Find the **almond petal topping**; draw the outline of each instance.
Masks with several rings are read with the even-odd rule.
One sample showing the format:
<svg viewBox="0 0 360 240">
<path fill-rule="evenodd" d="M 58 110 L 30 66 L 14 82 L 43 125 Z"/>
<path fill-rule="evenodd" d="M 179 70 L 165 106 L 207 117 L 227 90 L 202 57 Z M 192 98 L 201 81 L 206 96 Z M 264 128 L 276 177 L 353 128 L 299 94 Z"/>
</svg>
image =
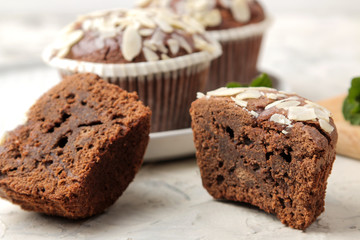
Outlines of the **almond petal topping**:
<svg viewBox="0 0 360 240">
<path fill-rule="evenodd" d="M 155 61 L 159 60 L 159 56 L 153 51 L 150 49 L 146 47 L 144 47 L 143 50 L 144 55 L 146 60 L 149 62 Z"/>
<path fill-rule="evenodd" d="M 242 22 L 246 22 L 250 20 L 251 16 L 251 12 L 247 0 L 233 0 L 231 3 L 231 10 L 234 17 L 237 21 Z"/>
<path fill-rule="evenodd" d="M 138 30 L 136 27 L 129 25 L 125 30 L 124 32 L 123 39 L 121 47 L 122 53 L 124 57 L 127 61 L 131 61 L 137 56 L 138 56 L 141 51 L 142 43 L 142 39 L 138 32 Z"/>
</svg>

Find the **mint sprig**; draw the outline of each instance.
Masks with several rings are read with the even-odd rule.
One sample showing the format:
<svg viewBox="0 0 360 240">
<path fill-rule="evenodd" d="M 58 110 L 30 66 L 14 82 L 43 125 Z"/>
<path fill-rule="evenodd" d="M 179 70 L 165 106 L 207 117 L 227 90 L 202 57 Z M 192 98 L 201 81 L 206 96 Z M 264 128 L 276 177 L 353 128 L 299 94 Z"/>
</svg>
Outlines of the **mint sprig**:
<svg viewBox="0 0 360 240">
<path fill-rule="evenodd" d="M 345 119 L 351 123 L 353 125 L 360 125 L 360 77 L 359 77 L 352 79 L 351 86 L 349 90 L 348 95 L 345 99 L 343 103 L 342 111 Z"/>
<path fill-rule="evenodd" d="M 249 84 L 248 85 L 239 83 L 237 82 L 231 82 L 226 85 L 227 88 L 246 87 L 267 87 L 271 88 L 273 86 L 272 81 L 268 75 L 266 73 L 262 73 L 257 77 Z"/>
</svg>

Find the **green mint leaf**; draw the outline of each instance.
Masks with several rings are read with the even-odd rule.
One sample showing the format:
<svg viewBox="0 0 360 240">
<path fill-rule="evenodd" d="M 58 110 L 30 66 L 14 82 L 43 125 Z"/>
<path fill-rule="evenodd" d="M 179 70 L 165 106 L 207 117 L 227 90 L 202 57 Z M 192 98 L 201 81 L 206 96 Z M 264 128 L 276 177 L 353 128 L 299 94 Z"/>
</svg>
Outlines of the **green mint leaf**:
<svg viewBox="0 0 360 240">
<path fill-rule="evenodd" d="M 359 77 L 352 79 L 352 80 L 348 95 L 344 101 L 342 111 L 345 119 L 351 123 L 353 125 L 360 125 L 360 77 Z"/>
<path fill-rule="evenodd" d="M 227 84 L 226 87 L 229 88 L 246 87 L 248 87 L 248 85 L 246 85 L 236 82 L 231 82 Z"/>
<path fill-rule="evenodd" d="M 243 84 L 236 82 L 231 82 L 226 85 L 227 88 L 247 87 L 267 87 L 271 88 L 272 86 L 272 81 L 266 73 L 262 73 L 251 82 L 250 85 Z"/>
<path fill-rule="evenodd" d="M 267 87 L 271 88 L 272 86 L 272 81 L 266 73 L 263 73 L 258 76 L 258 77 L 254 79 L 250 85 L 250 87 Z"/>
</svg>

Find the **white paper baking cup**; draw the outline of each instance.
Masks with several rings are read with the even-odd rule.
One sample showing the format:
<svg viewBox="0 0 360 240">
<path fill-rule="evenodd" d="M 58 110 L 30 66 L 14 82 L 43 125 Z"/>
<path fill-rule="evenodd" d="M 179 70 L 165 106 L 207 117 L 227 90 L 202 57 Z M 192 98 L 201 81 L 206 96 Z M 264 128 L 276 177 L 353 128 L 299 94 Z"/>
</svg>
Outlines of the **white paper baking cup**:
<svg viewBox="0 0 360 240">
<path fill-rule="evenodd" d="M 220 42 L 220 43 L 230 41 L 235 41 L 261 35 L 263 35 L 265 32 L 270 26 L 272 22 L 272 18 L 271 17 L 267 17 L 262 21 L 257 23 L 253 23 L 239 27 L 231 28 L 230 29 L 218 30 L 207 31 L 207 34 L 212 38 Z"/>
<path fill-rule="evenodd" d="M 239 82 L 245 84 L 249 83 L 258 73 L 257 64 L 259 54 L 262 40 L 264 34 L 271 24 L 271 18 L 267 17 L 266 19 L 260 22 L 247 25 L 240 27 L 222 30 L 207 31 L 208 35 L 214 39 L 219 41 L 222 46 L 223 52 L 222 56 L 211 63 L 209 78 L 206 89 L 208 91 L 221 87 L 226 86 L 227 83 L 232 82 Z"/>
<path fill-rule="evenodd" d="M 57 68 L 63 76 L 87 72 L 95 73 L 108 82 L 113 83 L 130 92 L 136 91 L 144 104 L 150 107 L 152 111 L 152 126 L 151 131 L 156 132 L 186 128 L 190 127 L 191 118 L 190 120 L 189 109 L 192 101 L 196 99 L 196 93 L 200 91 L 204 91 L 208 76 L 210 62 L 221 55 L 222 51 L 221 45 L 215 41 L 211 41 L 214 48 L 214 52 L 199 52 L 177 57 L 172 59 L 149 62 L 118 64 L 94 63 L 68 59 L 52 57 L 54 51 L 51 46 L 47 47 L 43 53 L 43 60 L 51 66 Z"/>
</svg>

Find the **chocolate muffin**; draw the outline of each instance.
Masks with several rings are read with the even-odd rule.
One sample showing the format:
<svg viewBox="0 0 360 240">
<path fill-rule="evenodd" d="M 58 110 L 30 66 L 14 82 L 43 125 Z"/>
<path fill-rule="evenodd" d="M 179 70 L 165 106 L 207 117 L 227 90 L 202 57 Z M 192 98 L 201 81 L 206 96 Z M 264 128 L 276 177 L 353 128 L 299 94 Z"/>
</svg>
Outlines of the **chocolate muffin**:
<svg viewBox="0 0 360 240">
<path fill-rule="evenodd" d="M 29 110 L 27 122 L 8 133 L 0 147 L 0 196 L 19 205 L 24 209 L 73 219 L 85 218 L 102 212 L 114 203 L 127 187 L 138 171 L 142 163 L 144 154 L 149 138 L 151 111 L 140 102 L 136 93 L 129 93 L 112 84 L 107 83 L 94 74 L 79 74 L 66 78 L 59 84 L 43 95 Z"/>
<path fill-rule="evenodd" d="M 131 10 L 113 10 L 98 12 L 79 17 L 79 19 L 65 28 L 59 38 L 44 51 L 44 60 L 60 70 L 62 75 L 68 75 L 77 72 L 90 72 L 98 74 L 104 79 L 119 86 L 127 91 L 136 91 L 144 104 L 150 107 L 153 113 L 151 131 L 156 132 L 190 127 L 190 117 L 188 113 L 191 102 L 196 99 L 196 92 L 203 90 L 207 80 L 210 61 L 221 54 L 221 48 L 218 43 L 206 38 L 203 26 L 188 16 L 178 16 L 165 9 L 135 9 Z"/>
<path fill-rule="evenodd" d="M 247 85 L 258 74 L 257 65 L 263 34 L 270 24 L 270 20 L 266 15 L 261 5 L 255 0 L 143 0 L 138 3 L 138 7 L 151 7 L 156 6 L 170 9 L 179 14 L 186 14 L 192 16 L 204 25 L 209 35 L 221 43 L 223 50 L 223 55 L 214 61 L 211 65 L 207 90 L 214 89 L 224 86 L 229 82 L 239 82 Z"/>
<path fill-rule="evenodd" d="M 197 153 L 197 162 L 200 168 L 203 185 L 213 198 L 249 203 L 269 213 L 275 214 L 284 224 L 297 229 L 306 229 L 324 210 L 324 202 L 327 182 L 335 157 L 335 147 L 337 140 L 337 131 L 329 111 L 318 105 L 294 94 L 290 94 L 267 88 L 222 88 L 207 93 L 207 95 L 199 94 L 199 99 L 193 102 L 190 112 L 192 117 L 192 125 Z"/>
</svg>

